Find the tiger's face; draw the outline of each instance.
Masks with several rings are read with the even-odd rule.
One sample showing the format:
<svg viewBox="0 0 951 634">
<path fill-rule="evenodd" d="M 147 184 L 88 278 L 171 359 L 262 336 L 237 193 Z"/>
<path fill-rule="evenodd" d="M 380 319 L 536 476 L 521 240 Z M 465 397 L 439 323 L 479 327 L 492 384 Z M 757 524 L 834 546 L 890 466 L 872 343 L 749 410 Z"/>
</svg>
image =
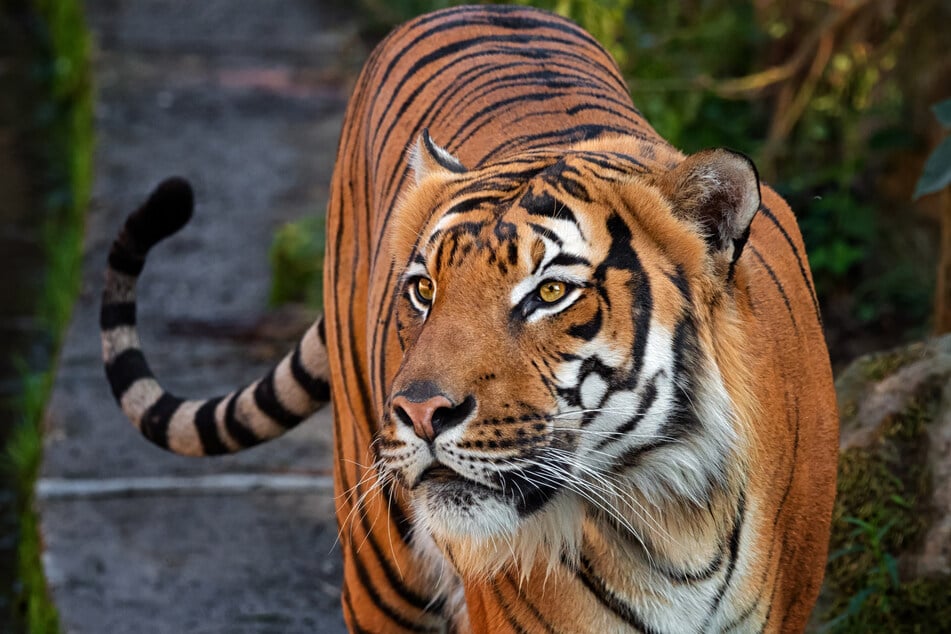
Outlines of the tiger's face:
<svg viewBox="0 0 951 634">
<path fill-rule="evenodd" d="M 416 153 L 417 187 L 406 196 L 396 216 L 401 225 L 392 247 L 397 264 L 404 264 L 394 308 L 403 359 L 393 381 L 375 445 L 382 475 L 398 482 L 413 502 L 415 525 L 423 527 L 458 560 L 468 551 L 485 566 L 487 548 L 529 559 L 546 549 L 562 550 L 580 539 L 584 518 L 599 514 L 626 530 L 641 531 L 653 521 L 650 508 L 663 498 L 703 498 L 730 469 L 728 463 L 739 441 L 730 395 L 705 344 L 710 314 L 696 309 L 723 292 L 736 244 L 714 245 L 722 228 L 674 211 L 669 171 L 659 177 L 630 156 L 615 155 L 606 169 L 606 153 L 586 148 L 557 156 L 544 153 L 468 172 L 424 136 Z M 759 198 L 730 203 L 756 207 Z"/>
</svg>

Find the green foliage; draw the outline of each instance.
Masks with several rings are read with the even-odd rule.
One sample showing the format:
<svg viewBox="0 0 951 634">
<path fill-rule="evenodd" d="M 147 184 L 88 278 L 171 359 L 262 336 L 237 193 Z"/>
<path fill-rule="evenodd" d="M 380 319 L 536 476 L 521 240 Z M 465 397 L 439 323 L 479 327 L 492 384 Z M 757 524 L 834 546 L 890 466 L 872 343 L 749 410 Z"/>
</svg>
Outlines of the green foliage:
<svg viewBox="0 0 951 634">
<path fill-rule="evenodd" d="M 24 367 L 21 371 L 22 392 L 17 404 L 20 415 L 13 432 L 4 449 L 2 462 L 13 474 L 19 502 L 19 564 L 17 573 L 22 590 L 18 599 L 18 609 L 27 631 L 33 634 L 54 634 L 60 631 L 57 613 L 46 592 L 46 583 L 41 562 L 42 548 L 37 514 L 33 506 L 33 486 L 38 475 L 42 454 L 42 437 L 40 425 L 52 383 L 52 370 L 40 373 L 30 372 Z"/>
<path fill-rule="evenodd" d="M 79 284 L 84 217 L 91 191 L 92 177 L 93 137 L 91 72 L 89 66 L 90 44 L 81 5 L 77 0 L 33 0 L 45 28 L 39 33 L 50 60 L 42 67 L 41 74 L 48 91 L 49 103 L 39 111 L 40 123 L 50 141 L 45 163 L 49 166 L 45 241 L 47 245 L 47 283 L 41 315 L 49 330 L 58 334 L 68 322 Z"/>
<path fill-rule="evenodd" d="M 43 156 L 45 200 L 43 235 L 46 255 L 44 289 L 37 312 L 46 332 L 49 345 L 48 366 L 41 369 L 21 368 L 22 395 L 18 404 L 19 420 L 5 450 L 7 466 L 13 470 L 17 486 L 20 526 L 18 546 L 21 593 L 18 598 L 26 630 L 32 633 L 45 634 L 59 632 L 58 615 L 48 596 L 41 561 L 42 548 L 33 497 L 33 485 L 37 476 L 42 454 L 42 421 L 45 404 L 51 388 L 54 361 L 79 288 L 84 217 L 91 191 L 93 143 L 91 78 L 89 61 L 90 47 L 80 0 L 32 0 L 22 5 L 31 7 L 37 18 L 33 35 L 43 61 L 37 64 L 35 75 L 46 102 L 36 111 L 36 120 L 32 122 Z"/>
<path fill-rule="evenodd" d="M 868 249 L 875 239 L 876 227 L 874 223 L 873 208 L 858 201 L 850 191 L 836 188 L 823 195 L 815 195 L 808 203 L 808 212 L 801 215 L 800 226 L 806 245 L 813 245 L 809 252 L 809 261 L 815 277 L 818 291 L 823 294 L 830 290 L 829 285 L 845 276 L 864 260 Z"/>
<path fill-rule="evenodd" d="M 272 272 L 272 282 L 270 296 L 270 303 L 275 306 L 290 302 L 303 303 L 311 307 L 320 308 L 322 304 L 322 289 L 325 234 L 325 219 L 321 216 L 310 216 L 297 221 L 284 224 L 275 234 L 269 256 Z"/>
</svg>

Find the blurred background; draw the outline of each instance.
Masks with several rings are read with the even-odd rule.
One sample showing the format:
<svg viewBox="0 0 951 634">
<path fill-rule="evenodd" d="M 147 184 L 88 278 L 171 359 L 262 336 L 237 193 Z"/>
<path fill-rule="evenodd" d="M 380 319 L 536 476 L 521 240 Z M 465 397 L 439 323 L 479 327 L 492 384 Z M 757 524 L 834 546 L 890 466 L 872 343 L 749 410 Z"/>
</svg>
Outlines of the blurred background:
<svg viewBox="0 0 951 634">
<path fill-rule="evenodd" d="M 951 632 L 951 330 L 951 39 L 951 4 L 945 0 L 686 0 L 679 2 L 643 0 L 540 0 L 528 3 L 572 17 L 611 50 L 628 82 L 635 103 L 659 133 L 685 152 L 723 145 L 752 155 L 764 180 L 786 197 L 798 218 L 808 251 L 839 391 L 843 430 L 840 492 L 826 585 L 814 622 L 823 631 Z M 84 220 L 93 182 L 95 33 L 90 35 L 81 0 L 0 0 L 0 323 L 0 632 L 56 632 L 58 618 L 45 590 L 33 490 L 41 457 L 43 412 L 55 374 L 57 354 L 78 291 Z M 270 306 L 291 305 L 309 316 L 319 311 L 323 208 L 311 210 L 276 228 L 270 250 Z M 346 53 L 359 59 L 397 22 L 453 3 L 430 0 L 362 0 L 355 5 L 308 0 L 350 13 L 358 26 Z M 342 83 L 354 80 L 357 63 Z"/>
</svg>

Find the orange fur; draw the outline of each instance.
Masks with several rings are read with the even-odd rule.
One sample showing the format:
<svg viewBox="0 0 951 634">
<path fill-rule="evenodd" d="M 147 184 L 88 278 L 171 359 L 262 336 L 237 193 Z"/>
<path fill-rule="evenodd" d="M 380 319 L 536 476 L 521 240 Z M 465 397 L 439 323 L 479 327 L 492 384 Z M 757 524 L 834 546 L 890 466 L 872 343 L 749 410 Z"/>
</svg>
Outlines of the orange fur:
<svg viewBox="0 0 951 634">
<path fill-rule="evenodd" d="M 516 398 L 532 407 L 550 407 L 543 385 L 526 380 L 525 358 L 544 356 L 560 336 L 556 328 L 541 324 L 531 338 L 519 338 L 506 329 L 515 266 L 501 275 L 490 264 L 490 253 L 452 267 L 452 277 L 435 278 L 436 294 L 430 317 L 414 326 L 414 310 L 402 298 L 402 274 L 410 256 L 423 250 L 439 222 L 483 221 L 502 213 L 522 229 L 531 219 L 516 212 L 514 202 L 503 213 L 476 207 L 454 221 L 442 218 L 470 184 L 490 182 L 534 161 L 549 165 L 572 155 L 612 152 L 637 157 L 644 169 L 608 174 L 608 181 L 589 163 L 587 176 L 595 200 L 574 210 L 583 217 L 636 208 L 634 216 L 625 215 L 654 291 L 656 321 L 671 329 L 691 311 L 710 371 L 720 376 L 731 404 L 735 449 L 719 486 L 702 506 L 676 499 L 659 506 L 657 500 L 629 490 L 631 502 L 650 510 L 653 521 L 630 519 L 666 565 L 696 566 L 734 529 L 732 518 L 744 504 L 743 547 L 750 552 L 738 560 L 730 615 L 763 624 L 767 632 L 802 630 L 821 583 L 835 475 L 836 415 L 830 373 L 805 252 L 789 207 L 770 188 L 762 187 L 764 208 L 756 215 L 745 250 L 731 271 L 730 251 L 710 253 L 688 207 L 702 194 L 683 185 L 693 180 L 669 170 L 685 161 L 639 117 L 606 109 L 565 113 L 598 97 L 565 90 L 479 120 L 478 132 L 457 136 L 459 125 L 477 114 L 484 101 L 467 98 L 465 83 L 454 83 L 474 63 L 461 61 L 462 53 L 440 52 L 442 60 L 421 69 L 412 66 L 444 46 L 478 36 L 504 36 L 516 28 L 486 18 L 488 9 L 451 10 L 400 28 L 382 44 L 364 70 L 351 102 L 340 146 L 328 224 L 325 300 L 338 451 L 336 480 L 345 566 L 344 612 L 353 631 L 403 631 L 415 627 L 438 627 L 455 617 L 427 603 L 435 597 L 425 565 L 408 545 L 419 510 L 413 508 L 412 482 L 387 480 L 387 488 L 372 488 L 371 440 L 398 445 L 397 424 L 388 417 L 391 396 L 411 381 L 436 381 L 458 400 L 474 389 L 489 420 L 504 419 L 504 407 Z M 437 557 L 446 557 L 445 580 L 459 574 L 473 632 L 545 631 L 553 622 L 563 631 L 630 626 L 588 594 L 579 576 L 570 574 L 545 549 L 571 548 L 578 544 L 552 543 L 546 527 L 533 536 L 436 536 Z M 551 15 L 515 9 L 515 15 L 543 23 L 535 29 L 544 37 L 572 39 L 557 48 L 579 53 L 604 66 L 599 79 L 609 86 L 618 76 L 607 54 L 570 26 Z M 641 555 L 611 552 L 620 539 L 596 513 L 578 525 L 589 555 L 604 567 L 615 556 L 615 568 Z M 419 184 L 410 171 L 406 153 L 425 126 L 471 172 L 457 174 L 426 158 L 425 148 L 416 148 Z M 468 427 L 463 442 L 488 442 L 535 434 L 529 424 L 501 427 L 488 423 Z M 580 143 L 562 140 L 546 145 L 525 140 L 580 124 L 614 129 Z M 608 324 L 615 342 L 632 344 L 637 336 L 622 318 Z M 669 277 L 680 270 L 693 294 L 692 308 L 683 301 Z M 591 318 L 595 306 L 580 300 L 571 315 L 580 323 Z M 607 281 L 616 299 L 629 278 L 613 271 Z M 490 239 L 488 233 L 459 238 L 459 249 Z M 624 568 L 600 570 L 604 578 L 624 578 Z M 629 596 L 648 596 L 650 591 L 634 583 Z M 514 53 L 496 53 L 498 65 L 516 59 Z M 627 100 L 621 89 L 611 89 L 611 99 Z M 527 262 L 538 262 L 538 250 L 525 256 Z M 605 245 L 612 239 L 607 233 L 594 239 Z M 436 24 L 453 26 L 442 31 L 429 31 Z"/>
</svg>

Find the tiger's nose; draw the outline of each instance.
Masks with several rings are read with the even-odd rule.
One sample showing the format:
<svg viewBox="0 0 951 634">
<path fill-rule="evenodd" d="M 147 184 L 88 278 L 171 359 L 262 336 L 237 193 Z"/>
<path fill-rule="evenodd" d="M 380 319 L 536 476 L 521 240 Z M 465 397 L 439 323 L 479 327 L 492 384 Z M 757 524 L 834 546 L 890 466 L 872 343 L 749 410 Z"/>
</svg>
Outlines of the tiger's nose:
<svg viewBox="0 0 951 634">
<path fill-rule="evenodd" d="M 392 404 L 394 416 L 407 425 L 412 426 L 416 435 L 425 440 L 431 442 L 442 432 L 463 422 L 471 412 L 474 406 L 474 400 L 471 396 L 466 398 L 460 405 L 454 405 L 449 399 L 442 395 L 433 396 L 421 401 L 410 400 L 406 394 L 399 394 L 393 400 Z"/>
</svg>

